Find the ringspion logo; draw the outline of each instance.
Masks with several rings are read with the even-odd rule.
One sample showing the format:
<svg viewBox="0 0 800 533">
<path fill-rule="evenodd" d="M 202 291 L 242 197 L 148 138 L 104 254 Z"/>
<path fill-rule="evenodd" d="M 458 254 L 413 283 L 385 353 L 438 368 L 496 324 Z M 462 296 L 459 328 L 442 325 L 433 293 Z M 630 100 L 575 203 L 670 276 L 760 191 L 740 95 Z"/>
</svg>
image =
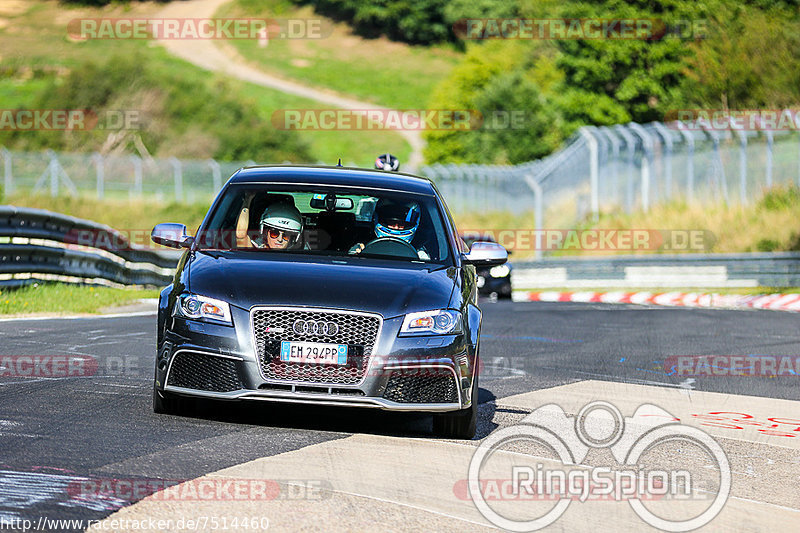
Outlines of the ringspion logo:
<svg viewBox="0 0 800 533">
<path fill-rule="evenodd" d="M 652 404 L 640 405 L 631 417 L 625 417 L 612 403 L 596 400 L 584 406 L 575 417 L 568 417 L 562 408 L 554 404 L 542 406 L 524 418 L 520 424 L 496 430 L 478 446 L 469 465 L 467 480 L 455 483 L 453 491 L 457 497 L 469 497 L 481 514 L 495 526 L 511 531 L 526 532 L 543 529 L 558 520 L 571 504 L 598 500 L 628 503 L 634 513 L 648 525 L 671 532 L 690 531 L 710 523 L 724 507 L 731 490 L 731 469 L 726 455 L 718 443 L 702 430 L 681 424 L 669 413 Z M 591 449 L 608 449 L 617 465 L 613 467 L 587 465 L 586 460 Z M 526 445 L 548 448 L 556 457 L 552 460 L 544 460 L 539 453 L 505 453 L 504 447 Z M 695 465 L 688 465 L 684 457 L 689 449 L 696 450 L 704 459 Z M 666 468 L 655 468 L 648 466 L 654 459 L 662 461 Z M 671 504 L 667 515 L 664 506 L 653 506 L 661 501 Z"/>
</svg>

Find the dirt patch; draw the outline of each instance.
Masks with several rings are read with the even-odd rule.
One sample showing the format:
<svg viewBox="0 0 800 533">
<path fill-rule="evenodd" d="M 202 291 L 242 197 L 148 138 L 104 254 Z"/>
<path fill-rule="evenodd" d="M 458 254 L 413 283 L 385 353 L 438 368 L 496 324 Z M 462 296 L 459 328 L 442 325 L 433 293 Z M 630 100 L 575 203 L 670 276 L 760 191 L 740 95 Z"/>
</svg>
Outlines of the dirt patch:
<svg viewBox="0 0 800 533">
<path fill-rule="evenodd" d="M 7 16 L 16 16 L 25 13 L 31 5 L 30 2 L 23 0 L 0 0 L 0 15 Z"/>
</svg>

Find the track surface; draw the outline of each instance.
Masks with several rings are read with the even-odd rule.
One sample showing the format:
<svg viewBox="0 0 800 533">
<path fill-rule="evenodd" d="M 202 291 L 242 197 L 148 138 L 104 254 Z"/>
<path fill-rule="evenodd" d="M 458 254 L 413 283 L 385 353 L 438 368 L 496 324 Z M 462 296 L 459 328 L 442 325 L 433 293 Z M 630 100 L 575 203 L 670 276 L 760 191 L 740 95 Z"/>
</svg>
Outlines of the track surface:
<svg viewBox="0 0 800 533">
<path fill-rule="evenodd" d="M 199 404 L 197 414 L 189 417 L 157 416 L 151 412 L 151 388 L 156 316 L 123 318 L 0 322 L 0 355 L 79 355 L 95 357 L 99 368 L 94 376 L 49 379 L 0 377 L 0 518 L 101 518 L 132 501 L 74 501 L 75 485 L 86 479 L 189 479 L 245 462 L 359 434 L 423 438 L 432 440 L 429 418 L 364 410 L 324 409 L 271 404 Z M 492 422 L 497 405 L 509 396 L 589 380 L 597 380 L 792 400 L 800 399 L 799 376 L 775 378 L 701 378 L 690 380 L 672 375 L 661 364 L 669 355 L 800 355 L 800 330 L 797 315 L 778 312 L 656 308 L 597 304 L 485 302 L 481 355 L 485 365 L 480 384 L 481 421 L 478 437 L 484 437 L 498 426 Z"/>
</svg>

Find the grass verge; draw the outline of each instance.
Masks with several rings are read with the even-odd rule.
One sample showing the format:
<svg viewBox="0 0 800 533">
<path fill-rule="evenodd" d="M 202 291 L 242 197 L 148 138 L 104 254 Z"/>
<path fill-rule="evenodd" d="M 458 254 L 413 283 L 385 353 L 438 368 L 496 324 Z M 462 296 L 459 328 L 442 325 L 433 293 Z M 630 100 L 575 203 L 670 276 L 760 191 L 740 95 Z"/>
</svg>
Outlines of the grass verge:
<svg viewBox="0 0 800 533">
<path fill-rule="evenodd" d="M 185 224 L 192 232 L 198 228 L 211 203 L 184 204 L 156 202 L 146 198 L 140 199 L 99 200 L 89 197 L 59 197 L 55 199 L 45 195 L 11 194 L 4 199 L 3 203 L 17 206 L 45 209 L 107 225 L 121 231 L 146 231 L 147 236 L 156 224 L 163 222 L 175 222 Z"/>
<path fill-rule="evenodd" d="M 598 230 L 648 233 L 647 245 L 640 249 L 634 247 L 633 242 L 626 248 L 620 245 L 615 249 L 581 248 L 580 239 L 570 240 L 565 232 L 561 247 L 545 247 L 545 255 L 553 257 L 574 256 L 599 257 L 612 255 L 698 253 L 732 253 L 800 251 L 800 189 L 793 185 L 778 185 L 767 191 L 749 205 L 697 205 L 679 201 L 653 207 L 648 212 L 640 211 L 629 214 L 619 212 L 603 213 L 597 222 L 586 222 L 567 224 L 559 223 L 559 214 L 545 216 L 546 230 L 567 231 L 575 234 L 587 230 Z M 514 213 L 503 211 L 467 212 L 454 214 L 459 230 L 492 233 L 504 245 L 513 251 L 515 260 L 532 258 L 534 254 L 532 232 L 534 228 L 534 212 Z M 699 236 L 694 246 L 686 241 L 688 235 Z M 575 210 L 564 209 L 567 217 Z"/>
<path fill-rule="evenodd" d="M 249 62 L 265 70 L 285 78 L 299 80 L 306 84 L 331 89 L 364 101 L 400 109 L 416 109 L 426 106 L 435 86 L 446 77 L 463 55 L 450 46 L 412 46 L 383 38 L 367 39 L 354 35 L 347 24 L 335 22 L 314 12 L 311 6 L 298 7 L 281 0 L 258 1 L 236 0 L 223 6 L 216 16 L 223 18 L 250 17 L 320 21 L 322 38 L 272 38 L 264 48 L 255 40 L 231 40 L 232 46 Z"/>
<path fill-rule="evenodd" d="M 97 314 L 104 308 L 132 303 L 144 298 L 157 298 L 160 292 L 156 289 L 116 288 L 86 286 L 56 283 L 46 283 L 29 285 L 24 287 L 11 289 L 0 289 L 0 315 L 13 315 L 43 313 L 60 313 L 67 314 L 78 313 Z"/>
</svg>

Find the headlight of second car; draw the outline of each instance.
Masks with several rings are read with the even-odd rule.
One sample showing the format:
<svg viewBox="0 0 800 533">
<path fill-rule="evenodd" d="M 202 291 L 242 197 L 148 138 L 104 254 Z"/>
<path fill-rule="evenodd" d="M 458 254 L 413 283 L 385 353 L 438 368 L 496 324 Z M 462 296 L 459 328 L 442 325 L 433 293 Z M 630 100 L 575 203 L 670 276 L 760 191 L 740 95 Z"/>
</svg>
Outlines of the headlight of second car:
<svg viewBox="0 0 800 533">
<path fill-rule="evenodd" d="M 493 278 L 502 278 L 508 276 L 510 272 L 510 268 L 506 265 L 497 265 L 499 266 L 492 267 L 489 272 Z"/>
<path fill-rule="evenodd" d="M 452 310 L 434 310 L 429 311 L 406 314 L 399 335 L 412 335 L 419 334 L 432 335 L 457 334 L 462 332 L 462 320 L 460 312 Z"/>
<path fill-rule="evenodd" d="M 230 324 L 232 324 L 230 308 L 228 303 L 223 301 L 203 296 L 192 294 L 184 294 L 179 297 L 176 307 L 176 314 L 188 318 L 198 320 L 202 319 Z"/>
</svg>

